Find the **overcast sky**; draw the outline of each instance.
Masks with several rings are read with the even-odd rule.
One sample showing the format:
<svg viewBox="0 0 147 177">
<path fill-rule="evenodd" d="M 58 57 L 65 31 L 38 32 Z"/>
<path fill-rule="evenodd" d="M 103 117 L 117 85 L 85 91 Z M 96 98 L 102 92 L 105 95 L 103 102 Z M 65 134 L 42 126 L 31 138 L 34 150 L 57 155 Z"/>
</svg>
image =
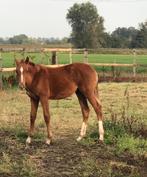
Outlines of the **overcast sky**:
<svg viewBox="0 0 147 177">
<path fill-rule="evenodd" d="M 70 7 L 76 2 L 78 3 L 83 2 L 88 2 L 85 0 L 0 0 L 0 37 L 10 37 L 14 35 L 21 34 L 25 34 L 31 37 L 58 37 L 60 38 L 69 36 L 71 32 L 71 28 L 67 22 L 66 17 L 67 12 Z M 138 28 L 138 23 L 147 21 L 147 0 L 89 0 L 96 6 L 98 10 L 99 15 L 105 19 L 104 25 L 107 32 L 112 32 L 115 28 L 120 27 L 126 27 L 133 26 Z"/>
</svg>

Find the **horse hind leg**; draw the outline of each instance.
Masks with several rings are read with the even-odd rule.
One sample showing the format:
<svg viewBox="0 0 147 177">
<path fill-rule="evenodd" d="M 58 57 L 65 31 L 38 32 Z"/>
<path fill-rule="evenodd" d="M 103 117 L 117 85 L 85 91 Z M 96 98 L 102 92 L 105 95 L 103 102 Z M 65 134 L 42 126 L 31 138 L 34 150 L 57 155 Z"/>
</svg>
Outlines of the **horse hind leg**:
<svg viewBox="0 0 147 177">
<path fill-rule="evenodd" d="M 81 128 L 80 134 L 78 138 L 77 137 L 77 141 L 79 141 L 86 135 L 87 123 L 89 115 L 90 109 L 89 109 L 86 97 L 78 90 L 77 89 L 76 94 L 77 96 L 79 101 L 83 117 L 83 122 Z"/>
<path fill-rule="evenodd" d="M 88 97 L 88 99 L 95 111 L 97 116 L 99 128 L 99 140 L 103 142 L 104 140 L 104 134 L 103 121 L 102 108 L 101 103 L 99 99 L 97 94 L 90 94 Z"/>
</svg>

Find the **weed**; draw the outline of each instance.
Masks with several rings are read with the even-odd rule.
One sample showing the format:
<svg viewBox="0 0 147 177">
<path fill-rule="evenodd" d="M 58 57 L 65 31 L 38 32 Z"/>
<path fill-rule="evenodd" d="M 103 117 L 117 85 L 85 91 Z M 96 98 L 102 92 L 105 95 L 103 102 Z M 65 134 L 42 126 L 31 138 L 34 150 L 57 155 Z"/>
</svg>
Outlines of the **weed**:
<svg viewBox="0 0 147 177">
<path fill-rule="evenodd" d="M 17 176 L 24 177 L 28 176 L 26 177 L 32 177 L 36 176 L 37 172 L 37 168 L 35 164 L 31 158 L 26 156 L 27 157 L 23 157 L 23 156 L 17 161 L 13 161 L 15 160 L 11 158 L 10 155 L 3 152 L 2 155 L 2 159 L 0 161 L 0 175 Z"/>
<path fill-rule="evenodd" d="M 105 134 L 105 143 L 110 145 L 114 145 L 116 144 L 118 139 L 123 136 L 125 136 L 126 132 L 125 128 L 120 123 L 116 122 L 111 122 L 110 120 L 106 120 L 104 126 L 106 131 Z"/>
<path fill-rule="evenodd" d="M 17 174 L 19 175 L 17 176 L 23 177 L 27 177 L 25 176 L 30 177 L 35 177 L 37 174 L 37 168 L 35 164 L 32 159 L 28 156 L 29 157 L 25 157 L 22 161 L 19 162 L 21 163 L 14 163 L 13 165 L 13 169 L 16 175 Z"/>
<path fill-rule="evenodd" d="M 79 176 L 82 177 L 104 177 L 108 176 L 106 177 L 111 177 L 110 175 L 111 171 L 109 167 L 107 165 L 107 168 L 106 168 L 95 159 L 93 159 L 89 157 L 82 159 L 80 172 Z"/>
<path fill-rule="evenodd" d="M 134 155 L 138 155 L 140 156 L 145 155 L 145 154 L 147 151 L 147 141 L 143 139 L 137 138 L 135 138 L 132 136 L 125 134 L 125 135 L 121 137 L 117 140 L 116 151 L 117 154 L 120 154 L 127 151 L 128 152 Z"/>
<path fill-rule="evenodd" d="M 2 155 L 2 159 L 0 161 L 0 174 L 7 174 L 8 175 L 12 173 L 12 169 L 13 169 L 11 161 L 11 159 L 8 154 L 7 154 L 3 152 Z"/>
</svg>

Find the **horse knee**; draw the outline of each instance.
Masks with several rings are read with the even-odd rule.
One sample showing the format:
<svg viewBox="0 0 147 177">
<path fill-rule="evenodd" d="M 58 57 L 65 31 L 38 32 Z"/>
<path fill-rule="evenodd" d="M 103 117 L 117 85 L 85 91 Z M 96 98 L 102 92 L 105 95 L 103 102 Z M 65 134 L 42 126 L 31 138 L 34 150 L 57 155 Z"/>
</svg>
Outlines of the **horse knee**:
<svg viewBox="0 0 147 177">
<path fill-rule="evenodd" d="M 44 119 L 46 124 L 49 124 L 50 120 L 49 119 L 49 115 L 44 115 Z"/>
<path fill-rule="evenodd" d="M 83 110 L 83 115 L 84 119 L 86 119 L 87 120 L 89 116 L 90 110 L 89 108 Z"/>
<path fill-rule="evenodd" d="M 30 122 L 33 123 L 35 122 L 36 116 L 37 115 L 32 115 L 31 113 L 30 118 Z"/>
</svg>

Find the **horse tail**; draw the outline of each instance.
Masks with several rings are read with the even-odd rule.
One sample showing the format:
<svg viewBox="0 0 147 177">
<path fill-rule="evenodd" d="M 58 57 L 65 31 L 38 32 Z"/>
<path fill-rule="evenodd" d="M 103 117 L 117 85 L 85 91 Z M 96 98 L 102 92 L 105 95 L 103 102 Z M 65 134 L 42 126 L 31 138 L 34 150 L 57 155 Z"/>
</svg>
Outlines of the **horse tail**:
<svg viewBox="0 0 147 177">
<path fill-rule="evenodd" d="M 101 111 L 102 111 L 101 108 L 102 110 L 102 105 L 100 100 L 99 93 L 98 80 L 98 73 L 97 76 L 97 80 L 95 90 L 95 96 L 97 103 L 97 104 Z"/>
<path fill-rule="evenodd" d="M 97 73 L 97 78 L 95 90 L 95 94 L 97 98 L 99 98 L 99 94 L 98 83 L 98 75 Z"/>
</svg>

